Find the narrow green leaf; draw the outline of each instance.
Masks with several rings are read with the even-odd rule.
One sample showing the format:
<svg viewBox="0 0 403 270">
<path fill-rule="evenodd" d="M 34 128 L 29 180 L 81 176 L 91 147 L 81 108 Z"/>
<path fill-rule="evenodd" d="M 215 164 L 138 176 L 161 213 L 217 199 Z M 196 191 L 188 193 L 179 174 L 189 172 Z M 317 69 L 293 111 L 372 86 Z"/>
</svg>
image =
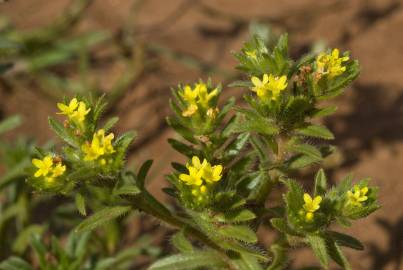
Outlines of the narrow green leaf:
<svg viewBox="0 0 403 270">
<path fill-rule="evenodd" d="M 336 112 L 338 108 L 337 106 L 328 106 L 330 107 L 321 108 L 323 109 L 318 109 L 313 113 L 311 117 L 322 117 L 330 115 Z"/>
<path fill-rule="evenodd" d="M 198 252 L 183 254 L 174 255 L 167 257 L 163 258 L 152 264 L 149 268 L 149 270 L 188 270 L 201 268 L 214 269 L 214 267 L 221 268 L 227 267 L 227 264 L 223 261 L 222 257 L 213 252 L 203 251 L 198 251 Z"/>
<path fill-rule="evenodd" d="M 85 198 L 79 193 L 78 192 L 75 196 L 75 202 L 77 209 L 81 215 L 85 216 L 87 215 L 86 212 Z"/>
<path fill-rule="evenodd" d="M 325 240 L 321 237 L 317 235 L 307 235 L 306 238 L 308 241 L 314 253 L 319 260 L 322 266 L 326 269 L 328 269 L 328 257 L 326 244 Z"/>
<path fill-rule="evenodd" d="M 257 237 L 255 232 L 248 227 L 247 226 L 239 225 L 230 225 L 222 227 L 218 231 L 218 233 L 228 238 L 235 239 L 245 242 L 250 243 L 256 243 L 257 241 Z"/>
<path fill-rule="evenodd" d="M 148 160 L 144 162 L 140 168 L 137 177 L 137 184 L 141 189 L 144 188 L 145 180 L 146 177 L 153 163 L 153 160 Z"/>
<path fill-rule="evenodd" d="M 299 234 L 293 230 L 288 226 L 287 221 L 283 218 L 271 218 L 270 221 L 274 228 L 283 233 L 286 234 L 297 236 L 300 236 L 300 234 Z"/>
<path fill-rule="evenodd" d="M 170 138 L 169 137 L 168 142 L 172 147 L 180 153 L 190 158 L 195 155 L 197 155 L 197 151 L 192 147 L 181 142 L 177 140 Z"/>
<path fill-rule="evenodd" d="M 133 185 L 125 185 L 121 187 L 120 187 L 113 191 L 113 194 L 117 196 L 127 195 L 132 196 L 133 196 L 137 195 L 141 193 L 141 191 L 137 186 Z"/>
<path fill-rule="evenodd" d="M 27 262 L 22 259 L 18 257 L 13 256 L 0 263 L 0 269 L 3 270 L 33 270 L 33 269 Z"/>
<path fill-rule="evenodd" d="M 66 129 L 62 124 L 53 118 L 51 117 L 48 118 L 48 119 L 51 129 L 64 141 L 70 145 L 74 147 L 79 148 L 79 146 L 77 143 L 76 139 L 73 134 Z"/>
<path fill-rule="evenodd" d="M 114 207 L 107 207 L 97 212 L 91 216 L 86 219 L 77 226 L 76 229 L 77 232 L 82 232 L 94 230 L 94 229 L 107 223 L 114 219 L 115 219 L 125 214 L 131 210 L 131 206 L 116 206 Z"/>
<path fill-rule="evenodd" d="M 107 132 L 114 127 L 117 122 L 119 121 L 119 117 L 113 117 L 109 119 L 105 124 L 103 130 L 104 128 L 105 132 Z"/>
<path fill-rule="evenodd" d="M 347 259 L 344 255 L 339 245 L 334 241 L 330 239 L 326 239 L 327 251 L 329 255 L 335 262 L 346 270 L 351 270 L 351 267 Z"/>
<path fill-rule="evenodd" d="M 297 130 L 297 134 L 298 133 L 301 135 L 312 137 L 320 138 L 330 140 L 334 139 L 334 136 L 331 131 L 329 131 L 326 127 L 318 125 L 309 125 L 309 126 Z"/>
<path fill-rule="evenodd" d="M 193 252 L 193 247 L 190 241 L 185 237 L 184 230 L 182 229 L 173 236 L 171 240 L 176 249 L 182 253 L 186 253 Z"/>
<path fill-rule="evenodd" d="M 34 224 L 28 226 L 17 235 L 19 236 L 15 238 L 13 242 L 12 249 L 13 251 L 19 254 L 23 254 L 23 253 L 28 247 L 30 243 L 30 241 L 33 235 L 37 235 L 41 236 L 45 229 L 46 228 L 42 225 Z"/>
<path fill-rule="evenodd" d="M 358 250 L 364 250 L 364 245 L 357 239 L 349 235 L 334 231 L 328 231 L 327 234 L 339 245 L 347 247 Z"/>
<path fill-rule="evenodd" d="M 320 169 L 317 173 L 315 177 L 314 191 L 314 195 L 316 196 L 325 194 L 327 189 L 327 179 L 325 173 L 323 169 Z"/>
<path fill-rule="evenodd" d="M 248 221 L 252 220 L 256 218 L 256 215 L 251 211 L 247 209 L 238 209 L 236 210 L 227 212 L 224 214 L 218 215 L 217 218 L 218 221 L 223 222 L 236 223 Z"/>
<path fill-rule="evenodd" d="M 322 159 L 322 156 L 320 151 L 315 147 L 311 145 L 307 144 L 296 144 L 289 146 L 289 150 L 306 155 L 313 159 L 320 160 Z"/>
<path fill-rule="evenodd" d="M 0 122 L 0 135 L 21 125 L 22 121 L 21 117 L 19 115 L 15 115 L 5 119 Z"/>
</svg>

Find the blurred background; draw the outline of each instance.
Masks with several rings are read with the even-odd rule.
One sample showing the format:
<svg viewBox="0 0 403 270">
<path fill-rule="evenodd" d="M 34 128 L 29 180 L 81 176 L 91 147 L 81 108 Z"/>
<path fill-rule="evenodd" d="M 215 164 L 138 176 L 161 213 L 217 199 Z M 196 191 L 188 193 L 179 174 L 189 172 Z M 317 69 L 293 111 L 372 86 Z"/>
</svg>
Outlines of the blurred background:
<svg viewBox="0 0 403 270">
<path fill-rule="evenodd" d="M 373 270 L 387 269 L 396 270 L 403 269 L 403 211 L 402 202 L 403 182 L 401 178 L 403 169 L 403 0 L 334 0 L 322 1 L 300 0 L 266 1 L 250 0 L 81 0 L 10 0 L 0 2 L 0 40 L 15 37 L 22 42 L 16 50 L 11 49 L 13 64 L 0 76 L 0 120 L 16 114 L 21 115 L 22 125 L 2 137 L 11 143 L 21 136 L 33 138 L 40 146 L 54 137 L 47 124 L 47 116 L 57 112 L 55 104 L 65 96 L 90 93 L 95 97 L 106 93 L 109 106 L 106 115 L 121 117 L 115 133 L 136 129 L 139 135 L 132 147 L 128 158 L 130 166 L 134 167 L 147 159 L 155 159 L 149 186 L 150 191 L 162 200 L 166 200 L 160 189 L 168 184 L 162 176 L 169 171 L 171 160 L 184 161 L 169 146 L 165 139 L 174 136 L 165 122 L 165 117 L 170 114 L 167 101 L 170 96 L 170 88 L 181 82 L 187 83 L 211 77 L 214 83 L 222 82 L 224 86 L 240 76 L 234 68 L 237 64 L 230 51 L 239 50 L 248 37 L 250 28 L 266 24 L 273 33 L 288 32 L 290 37 L 290 54 L 296 58 L 309 51 L 312 47 L 325 45 L 351 51 L 352 56 L 360 61 L 362 69 L 360 77 L 346 93 L 337 99 L 338 112 L 325 122 L 336 135 L 335 143 L 340 149 L 341 155 L 337 165 L 328 169 L 332 182 L 352 171 L 357 178 L 371 176 L 374 184 L 380 186 L 380 201 L 383 207 L 369 218 L 358 222 L 348 231 L 364 242 L 366 250 L 362 252 L 347 252 L 354 269 Z M 309 250 L 296 250 L 293 265 L 308 266 L 315 261 Z M 243 96 L 244 90 L 224 88 L 224 96 Z M 138 223 L 132 226 L 156 226 Z"/>
</svg>

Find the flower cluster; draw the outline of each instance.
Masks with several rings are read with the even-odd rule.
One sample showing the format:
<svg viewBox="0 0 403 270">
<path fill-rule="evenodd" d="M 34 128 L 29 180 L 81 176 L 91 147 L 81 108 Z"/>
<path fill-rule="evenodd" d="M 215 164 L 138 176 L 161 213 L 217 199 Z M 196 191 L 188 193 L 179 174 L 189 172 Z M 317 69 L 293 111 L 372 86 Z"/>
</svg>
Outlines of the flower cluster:
<svg viewBox="0 0 403 270">
<path fill-rule="evenodd" d="M 303 197 L 304 201 L 303 210 L 300 211 L 301 215 L 304 215 L 305 219 L 307 222 L 311 222 L 313 220 L 314 216 L 314 212 L 315 212 L 320 208 L 320 204 L 322 200 L 322 197 L 320 196 L 315 196 L 315 198 L 312 198 L 309 194 L 305 193 L 304 193 Z"/>
<path fill-rule="evenodd" d="M 86 115 L 90 112 L 90 108 L 87 109 L 86 104 L 82 101 L 78 101 L 77 98 L 73 98 L 69 103 L 70 104 L 57 103 L 57 105 L 61 112 L 57 114 L 62 114 L 67 116 L 69 120 L 78 125 L 82 127 L 85 120 Z"/>
<path fill-rule="evenodd" d="M 46 180 L 46 182 L 50 184 L 53 183 L 56 178 L 64 174 L 66 167 L 60 160 L 54 159 L 51 155 L 47 155 L 42 159 L 34 159 L 33 158 L 32 163 L 37 169 L 37 170 L 33 176 L 37 178 L 42 177 Z"/>
<path fill-rule="evenodd" d="M 344 61 L 345 62 L 349 60 L 348 56 L 339 57 L 339 53 L 340 54 L 338 49 L 333 49 L 331 53 L 328 54 L 324 53 L 319 54 L 316 59 L 317 72 L 321 75 L 326 75 L 330 78 L 333 78 L 340 75 L 346 71 L 346 67 L 342 65 Z"/>
<path fill-rule="evenodd" d="M 182 116 L 186 117 L 190 117 L 196 113 L 196 112 L 205 110 L 208 116 L 214 118 L 214 109 L 209 107 L 209 103 L 211 99 L 218 95 L 218 89 L 216 88 L 209 92 L 207 85 L 201 82 L 196 84 L 195 84 L 193 88 L 189 85 L 186 85 L 181 92 L 179 92 L 180 95 L 185 102 L 187 107 L 182 113 Z"/>
<path fill-rule="evenodd" d="M 84 161 L 90 161 L 99 160 L 100 164 L 102 165 L 106 164 L 105 156 L 109 155 L 115 152 L 112 142 L 114 136 L 113 132 L 105 136 L 105 130 L 101 129 L 93 134 L 92 142 L 87 142 L 82 145 L 81 149 L 84 154 Z"/>
<path fill-rule="evenodd" d="M 357 185 L 355 185 L 352 191 L 347 191 L 348 203 L 349 203 L 356 206 L 361 206 L 363 202 L 367 201 L 368 199 L 368 197 L 366 196 L 369 190 L 368 186 L 367 188 L 366 186 L 361 188 Z"/>
<path fill-rule="evenodd" d="M 199 157 L 193 156 L 190 165 L 189 162 L 186 166 L 188 170 L 188 174 L 180 174 L 178 178 L 186 184 L 186 185 L 191 186 L 191 192 L 194 197 L 200 202 L 205 200 L 206 198 L 209 187 L 220 180 L 222 177 L 222 172 L 223 168 L 222 165 L 218 165 L 212 166 L 205 158 L 201 164 Z"/>
<path fill-rule="evenodd" d="M 264 74 L 262 80 L 261 80 L 257 77 L 253 76 L 251 79 L 252 84 L 255 85 L 250 89 L 255 92 L 256 92 L 257 96 L 263 100 L 267 101 L 272 100 L 276 101 L 279 97 L 282 90 L 283 91 L 287 86 L 287 77 L 284 75 L 280 77 L 277 77 L 271 74 Z"/>
</svg>

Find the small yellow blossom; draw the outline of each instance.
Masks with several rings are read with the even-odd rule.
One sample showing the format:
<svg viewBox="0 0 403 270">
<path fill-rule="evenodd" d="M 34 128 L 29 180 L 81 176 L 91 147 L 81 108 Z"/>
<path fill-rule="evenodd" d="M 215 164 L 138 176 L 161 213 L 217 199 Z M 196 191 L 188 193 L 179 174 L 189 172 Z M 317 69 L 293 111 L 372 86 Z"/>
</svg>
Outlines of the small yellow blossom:
<svg viewBox="0 0 403 270">
<path fill-rule="evenodd" d="M 183 90 L 183 92 L 180 92 L 180 94 L 185 102 L 186 102 L 188 106 L 185 111 L 181 112 L 184 117 L 189 117 L 193 115 L 198 109 L 197 105 L 196 104 L 196 100 L 198 96 L 198 94 L 199 88 L 192 89 L 191 86 L 187 85 L 186 85 Z"/>
<path fill-rule="evenodd" d="M 206 109 L 204 110 L 209 110 L 209 103 L 212 98 L 218 95 L 218 89 L 215 89 L 209 92 L 206 84 L 202 83 L 196 83 L 193 89 L 190 85 L 186 85 L 183 89 L 183 91 L 179 92 L 180 96 L 182 97 L 186 104 L 186 109 L 182 112 L 182 116 L 189 117 L 193 115 L 201 108 Z"/>
<path fill-rule="evenodd" d="M 247 51 L 249 50 L 245 51 L 245 54 L 249 57 L 256 60 L 257 59 L 256 50 Z"/>
<path fill-rule="evenodd" d="M 73 112 L 70 117 L 73 121 L 75 121 L 79 123 L 83 123 L 85 119 L 85 117 L 89 112 L 91 110 L 86 108 L 86 104 L 83 102 L 79 102 L 79 105 L 76 111 Z"/>
<path fill-rule="evenodd" d="M 90 109 L 87 109 L 85 103 L 81 101 L 80 102 L 75 98 L 73 98 L 69 103 L 68 105 L 61 103 L 57 103 L 57 107 L 62 111 L 57 114 L 61 114 L 65 115 L 71 120 L 79 124 L 83 123 L 85 119 L 85 116 L 89 113 Z"/>
<path fill-rule="evenodd" d="M 183 181 L 187 185 L 191 185 L 200 186 L 203 182 L 201 178 L 202 176 L 202 170 L 198 170 L 198 169 L 192 166 L 187 166 L 188 172 L 188 174 L 181 174 L 179 175 L 179 179 Z"/>
<path fill-rule="evenodd" d="M 51 155 L 46 155 L 42 160 L 38 159 L 32 159 L 32 164 L 38 169 L 33 176 L 37 178 L 43 176 L 46 180 L 51 181 L 60 176 L 63 175 L 67 167 L 60 162 L 55 163 Z"/>
<path fill-rule="evenodd" d="M 114 153 L 115 151 L 112 145 L 112 141 L 114 137 L 114 133 L 111 133 L 106 136 L 105 137 L 105 132 L 102 128 L 99 131 L 94 134 L 91 143 L 87 143 L 83 145 L 82 145 L 81 149 L 85 155 L 84 160 L 88 161 L 92 161 L 97 159 L 102 156 Z M 106 164 L 105 160 L 101 160 L 101 164 Z"/>
<path fill-rule="evenodd" d="M 333 50 L 330 54 L 322 53 L 318 55 L 316 59 L 316 63 L 318 70 L 319 74 L 323 74 L 328 75 L 329 78 L 333 78 L 340 75 L 345 72 L 346 68 L 347 67 L 343 66 L 343 62 L 345 62 L 349 60 L 348 56 L 339 57 L 339 50 L 337 49 L 333 49 Z"/>
<path fill-rule="evenodd" d="M 277 100 L 280 94 L 280 92 L 287 88 L 287 77 L 284 75 L 280 77 L 276 77 L 271 74 L 264 74 L 261 81 L 258 77 L 253 76 L 251 79 L 252 83 L 254 86 L 252 87 L 252 91 L 256 92 L 258 97 L 263 98 L 261 99 Z"/>
<path fill-rule="evenodd" d="M 368 187 L 365 187 L 361 188 L 357 185 L 356 184 L 353 188 L 353 192 L 348 190 L 347 195 L 350 203 L 354 205 L 361 206 L 361 203 L 367 200 L 369 198 L 365 195 L 367 194 L 369 190 Z"/>
<path fill-rule="evenodd" d="M 198 89 L 198 95 L 199 99 L 198 101 L 202 106 L 207 107 L 210 100 L 218 94 L 218 90 L 217 88 L 208 93 L 207 88 L 207 86 L 203 83 L 197 83 L 195 89 Z"/>
<path fill-rule="evenodd" d="M 304 201 L 305 203 L 303 206 L 303 207 L 305 211 L 305 220 L 309 222 L 313 220 L 314 214 L 312 214 L 320 208 L 320 204 L 322 200 L 322 198 L 321 196 L 317 196 L 313 199 L 309 194 L 305 193 L 303 196 Z"/>
<path fill-rule="evenodd" d="M 222 172 L 223 168 L 222 165 L 218 165 L 212 166 L 205 158 L 202 163 L 197 156 L 193 156 L 190 164 L 189 162 L 186 166 L 188 170 L 188 174 L 180 174 L 178 178 L 187 185 L 192 186 L 191 192 L 193 196 L 202 197 L 202 195 L 207 193 L 209 186 L 218 181 L 222 178 Z"/>
<path fill-rule="evenodd" d="M 78 106 L 78 100 L 75 98 L 73 98 L 69 103 L 68 105 L 61 103 L 57 103 L 57 107 L 59 108 L 61 112 L 58 114 L 63 114 L 67 116 L 68 116 L 72 115 L 77 108 Z"/>
<path fill-rule="evenodd" d="M 203 168 L 203 177 L 207 183 L 213 183 L 218 181 L 222 178 L 222 174 L 221 174 L 223 169 L 222 165 L 211 166 L 208 162 Z"/>
</svg>

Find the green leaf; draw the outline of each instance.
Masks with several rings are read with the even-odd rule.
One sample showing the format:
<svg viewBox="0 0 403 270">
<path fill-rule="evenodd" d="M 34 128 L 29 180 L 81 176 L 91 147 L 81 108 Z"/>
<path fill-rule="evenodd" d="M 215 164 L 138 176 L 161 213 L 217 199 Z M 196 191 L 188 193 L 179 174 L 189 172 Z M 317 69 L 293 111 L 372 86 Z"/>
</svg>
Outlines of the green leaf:
<svg viewBox="0 0 403 270">
<path fill-rule="evenodd" d="M 351 270 L 351 267 L 347 259 L 344 255 L 340 247 L 336 242 L 331 240 L 332 239 L 326 239 L 327 252 L 329 255 L 335 262 L 346 270 Z"/>
<path fill-rule="evenodd" d="M 349 235 L 334 231 L 327 231 L 327 233 L 329 236 L 331 238 L 339 245 L 347 247 L 358 250 L 364 250 L 364 245 L 357 239 Z"/>
<path fill-rule="evenodd" d="M 100 226 L 104 225 L 112 220 L 122 216 L 127 213 L 131 210 L 131 206 L 116 206 L 114 207 L 107 207 L 97 212 L 82 222 L 76 227 L 76 231 L 79 232 L 91 231 Z"/>
<path fill-rule="evenodd" d="M 59 122 L 53 118 L 51 117 L 48 118 L 48 119 L 51 129 L 64 141 L 70 145 L 76 148 L 78 148 L 80 147 L 77 142 L 75 136 L 70 132 Z"/>
<path fill-rule="evenodd" d="M 252 220 L 256 218 L 256 215 L 251 211 L 247 209 L 237 209 L 237 210 L 226 212 L 227 213 L 217 215 L 216 217 L 218 221 L 228 223 L 236 223 L 248 221 Z"/>
<path fill-rule="evenodd" d="M 133 185 L 123 185 L 125 186 L 120 187 L 113 191 L 113 194 L 116 196 L 120 196 L 124 195 L 133 196 L 137 195 L 141 193 L 141 191 L 137 186 Z"/>
<path fill-rule="evenodd" d="M 303 154 L 315 160 L 316 160 L 320 161 L 322 158 L 321 152 L 315 147 L 311 145 L 307 144 L 294 144 L 290 146 L 289 145 L 289 150 L 299 153 Z"/>
<path fill-rule="evenodd" d="M 247 226 L 239 225 L 228 225 L 218 229 L 218 233 L 228 238 L 235 239 L 245 242 L 250 243 L 256 243 L 257 241 L 257 237 L 255 232 L 248 227 Z"/>
<path fill-rule="evenodd" d="M 26 250 L 30 242 L 33 235 L 40 235 L 44 232 L 45 228 L 43 225 L 33 224 L 28 226 L 17 235 L 19 236 L 15 238 L 13 242 L 12 249 L 15 253 L 21 254 Z"/>
<path fill-rule="evenodd" d="M 283 233 L 295 236 L 300 236 L 300 234 L 299 234 L 293 230 L 288 226 L 287 221 L 283 218 L 271 218 L 270 221 L 274 228 Z"/>
<path fill-rule="evenodd" d="M 258 259 L 251 255 L 247 253 L 240 252 L 239 254 L 240 255 L 235 258 L 231 258 L 231 264 L 235 265 L 234 269 L 243 270 L 262 270 L 262 267 L 259 262 Z"/>
<path fill-rule="evenodd" d="M 107 132 L 114 127 L 117 122 L 119 121 L 119 117 L 113 117 L 109 119 L 105 124 L 103 130 L 104 128 L 105 132 Z"/>
<path fill-rule="evenodd" d="M 198 150 L 197 152 L 194 148 L 179 141 L 171 138 L 169 138 L 168 141 L 169 144 L 176 150 L 180 153 L 190 158 L 195 155 L 198 155 Z"/>
<path fill-rule="evenodd" d="M 137 177 L 137 185 L 142 189 L 144 188 L 145 180 L 148 173 L 153 163 L 153 160 L 148 160 L 144 162 L 140 168 Z"/>
<path fill-rule="evenodd" d="M 325 173 L 323 169 L 320 169 L 317 173 L 315 177 L 314 192 L 314 196 L 321 195 L 325 194 L 327 189 L 327 179 Z"/>
<path fill-rule="evenodd" d="M 287 206 L 292 212 L 297 213 L 301 208 L 303 204 L 303 196 L 304 192 L 300 184 L 295 181 L 296 180 L 289 179 L 285 181 L 284 182 L 289 190 L 285 196 L 285 198 L 287 205 Z"/>
<path fill-rule="evenodd" d="M 75 202 L 77 209 L 81 215 L 85 216 L 87 215 L 86 212 L 85 198 L 79 193 L 78 192 L 75 196 Z"/>
<path fill-rule="evenodd" d="M 327 107 L 319 109 L 315 109 L 315 112 L 310 116 L 313 117 L 322 117 L 330 115 L 336 112 L 338 108 L 337 106 L 331 106 Z"/>
<path fill-rule="evenodd" d="M 247 145 L 250 135 L 249 133 L 240 133 L 237 138 L 228 145 L 225 149 L 224 157 L 227 159 L 229 159 L 238 155 L 245 146 Z"/>
<path fill-rule="evenodd" d="M 201 268 L 214 269 L 214 267 L 227 267 L 227 264 L 223 261 L 222 257 L 215 253 L 207 251 L 198 251 L 198 252 L 183 254 L 174 255 L 167 257 L 163 258 L 152 264 L 149 268 L 149 270 L 188 270 Z"/>
<path fill-rule="evenodd" d="M 0 122 L 0 135 L 21 125 L 22 121 L 21 117 L 19 115 L 15 115 L 5 119 Z"/>
<path fill-rule="evenodd" d="M 329 131 L 326 127 L 318 125 L 309 125 L 309 126 L 297 130 L 297 134 L 298 133 L 301 135 L 312 137 L 320 138 L 328 140 L 330 140 L 334 139 L 334 136 L 331 131 Z"/>
<path fill-rule="evenodd" d="M 273 135 L 278 134 L 279 130 L 275 123 L 270 121 L 256 112 L 249 109 L 237 108 L 237 111 L 241 113 L 245 116 L 245 119 L 237 118 L 237 122 L 233 128 L 234 132 L 255 132 L 266 135 Z"/>
<path fill-rule="evenodd" d="M 27 262 L 22 259 L 18 257 L 13 256 L 0 263 L 0 269 L 3 270 L 34 270 Z"/>
<path fill-rule="evenodd" d="M 178 120 L 172 117 L 167 117 L 166 120 L 169 126 L 170 126 L 180 135 L 185 139 L 190 142 L 196 144 L 197 142 L 198 141 L 194 138 L 193 133 L 192 131 L 184 127 L 180 124 Z"/>
<path fill-rule="evenodd" d="M 325 240 L 321 237 L 317 235 L 307 235 L 306 238 L 312 249 L 315 255 L 319 260 L 322 266 L 326 269 L 328 269 L 328 256 L 327 251 L 326 244 Z"/>
<path fill-rule="evenodd" d="M 273 254 L 273 259 L 269 266 L 266 270 L 281 270 L 286 269 L 287 263 L 288 265 L 287 249 L 281 245 L 277 244 L 273 244 L 272 246 L 271 244 L 270 250 Z"/>
<path fill-rule="evenodd" d="M 176 249 L 182 253 L 186 253 L 193 252 L 193 247 L 190 241 L 185 237 L 184 230 L 182 229 L 173 236 L 171 240 Z"/>
</svg>

